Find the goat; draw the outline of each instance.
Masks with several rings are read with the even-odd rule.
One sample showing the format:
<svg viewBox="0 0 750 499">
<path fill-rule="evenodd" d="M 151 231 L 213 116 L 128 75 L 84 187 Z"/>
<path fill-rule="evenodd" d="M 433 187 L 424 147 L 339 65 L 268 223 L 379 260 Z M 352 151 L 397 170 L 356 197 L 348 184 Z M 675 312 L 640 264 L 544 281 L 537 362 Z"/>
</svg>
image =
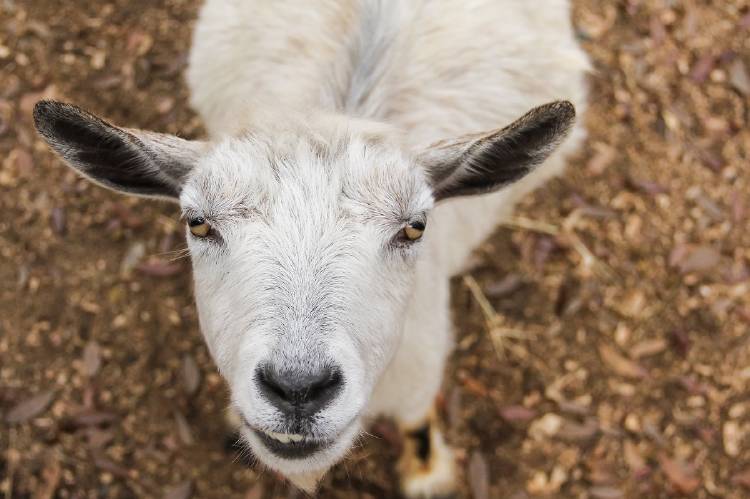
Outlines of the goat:
<svg viewBox="0 0 750 499">
<path fill-rule="evenodd" d="M 406 446 L 398 464 L 403 492 L 407 497 L 435 497 L 456 491 L 456 472 L 452 452 L 440 432 L 432 411 L 452 342 L 448 278 L 461 271 L 471 251 L 508 215 L 518 198 L 562 171 L 566 157 L 579 146 L 585 134 L 574 115 L 585 107 L 587 59 L 574 38 L 568 0 L 329 0 L 312 3 L 300 0 L 206 0 L 196 25 L 187 75 L 192 104 L 206 124 L 211 139 L 198 141 L 114 126 L 72 105 L 42 100 L 33 111 L 38 132 L 68 164 L 92 181 L 119 192 L 179 202 L 185 221 L 201 330 L 215 363 L 231 389 L 231 405 L 241 436 L 259 460 L 303 489 L 312 492 L 325 472 L 343 457 L 369 420 L 378 415 L 393 417 L 405 435 Z"/>
</svg>

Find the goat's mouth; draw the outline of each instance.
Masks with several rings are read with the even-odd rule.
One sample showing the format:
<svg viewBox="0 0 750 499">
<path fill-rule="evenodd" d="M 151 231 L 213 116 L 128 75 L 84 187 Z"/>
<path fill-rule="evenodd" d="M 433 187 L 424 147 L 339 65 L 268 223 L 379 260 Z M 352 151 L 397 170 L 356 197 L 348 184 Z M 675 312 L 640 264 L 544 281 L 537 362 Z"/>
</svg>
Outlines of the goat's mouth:
<svg viewBox="0 0 750 499">
<path fill-rule="evenodd" d="M 334 441 L 317 439 L 300 434 L 294 434 L 271 432 L 264 431 L 252 428 L 253 432 L 267 449 L 280 458 L 291 459 L 301 459 L 306 458 L 330 446 Z"/>
</svg>

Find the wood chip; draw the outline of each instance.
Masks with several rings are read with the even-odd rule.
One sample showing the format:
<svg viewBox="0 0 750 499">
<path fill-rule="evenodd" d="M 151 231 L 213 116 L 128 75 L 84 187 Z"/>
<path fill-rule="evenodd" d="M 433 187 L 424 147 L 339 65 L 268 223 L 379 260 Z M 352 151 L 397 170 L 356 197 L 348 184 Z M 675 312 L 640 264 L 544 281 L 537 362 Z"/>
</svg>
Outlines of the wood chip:
<svg viewBox="0 0 750 499">
<path fill-rule="evenodd" d="M 99 371 L 101 364 L 101 347 L 94 341 L 90 341 L 85 347 L 83 353 L 83 361 L 84 373 L 89 377 L 95 376 Z"/>
<path fill-rule="evenodd" d="M 60 207 L 54 207 L 51 212 L 50 219 L 51 225 L 53 230 L 57 235 L 62 236 L 66 235 L 67 229 L 66 214 L 64 208 Z"/>
<path fill-rule="evenodd" d="M 709 53 L 703 55 L 697 60 L 692 69 L 690 75 L 693 81 L 699 84 L 705 83 L 715 66 L 717 60 L 715 55 Z"/>
<path fill-rule="evenodd" d="M 589 162 L 587 166 L 587 171 L 593 175 L 601 175 L 612 163 L 616 157 L 616 150 L 612 147 L 603 143 L 598 143 L 593 146 L 596 151 L 594 155 Z"/>
<path fill-rule="evenodd" d="M 485 292 L 488 297 L 497 298 L 508 295 L 519 289 L 523 283 L 523 279 L 521 275 L 517 273 L 510 273 L 505 275 L 502 279 L 487 286 Z"/>
<path fill-rule="evenodd" d="M 696 476 L 693 467 L 674 460 L 665 454 L 659 455 L 659 461 L 661 468 L 671 485 L 680 492 L 684 494 L 692 494 L 700 487 L 701 483 L 700 479 Z"/>
<path fill-rule="evenodd" d="M 164 499 L 189 499 L 192 495 L 193 490 L 193 486 L 191 481 L 186 481 L 171 487 L 166 490 L 164 494 Z"/>
<path fill-rule="evenodd" d="M 148 261 L 137 265 L 137 270 L 142 274 L 153 277 L 169 277 L 174 276 L 182 272 L 184 268 L 181 263 L 172 263 L 157 259 L 151 259 Z"/>
<path fill-rule="evenodd" d="M 259 481 L 252 486 L 247 492 L 244 497 L 244 499 L 263 499 L 265 490 L 263 483 Z"/>
<path fill-rule="evenodd" d="M 732 64 L 729 69 L 729 80 L 733 87 L 739 91 L 744 95 L 750 95 L 750 74 L 744 62 L 741 58 L 737 58 Z"/>
<path fill-rule="evenodd" d="M 668 343 L 664 338 L 656 338 L 642 341 L 633 346 L 630 350 L 630 355 L 636 359 L 656 355 L 666 350 Z"/>
<path fill-rule="evenodd" d="M 515 422 L 526 422 L 535 418 L 537 414 L 534 410 L 518 405 L 511 406 L 501 407 L 499 411 L 502 418 L 507 421 L 512 423 Z"/>
<path fill-rule="evenodd" d="M 476 451 L 472 455 L 469 462 L 467 475 L 472 494 L 473 499 L 489 499 L 489 494 L 490 480 L 488 466 L 485 458 L 480 452 Z"/>
<path fill-rule="evenodd" d="M 54 398 L 55 394 L 55 390 L 45 390 L 36 395 L 22 401 L 9 410 L 5 417 L 5 421 L 10 424 L 23 423 L 39 415 L 46 410 Z"/>
<path fill-rule="evenodd" d="M 39 486 L 34 493 L 34 499 L 51 499 L 55 497 L 55 493 L 59 485 L 61 477 L 61 467 L 58 458 L 53 454 L 51 454 L 47 461 L 47 463 L 42 470 L 41 475 L 42 480 Z"/>
<path fill-rule="evenodd" d="M 616 488 L 607 486 L 595 486 L 597 487 L 591 487 L 588 492 L 591 498 L 597 499 L 619 499 L 625 496 L 622 491 Z"/>
<path fill-rule="evenodd" d="M 183 355 L 181 372 L 183 385 L 187 394 L 190 395 L 194 394 L 198 389 L 200 382 L 200 372 L 194 359 L 190 354 Z"/>
<path fill-rule="evenodd" d="M 178 435 L 183 444 L 189 446 L 195 443 L 189 424 L 184 416 L 180 412 L 176 411 L 175 414 L 175 418 Z"/>
<path fill-rule="evenodd" d="M 623 447 L 624 460 L 633 474 L 640 474 L 647 466 L 646 460 L 643 457 L 635 444 L 629 440 L 625 440 Z"/>
<path fill-rule="evenodd" d="M 641 379 L 647 376 L 647 370 L 635 362 L 623 356 L 612 347 L 606 344 L 599 345 L 599 351 L 602 361 L 608 366 L 617 374 L 626 378 Z"/>
<path fill-rule="evenodd" d="M 558 431 L 556 436 L 562 440 L 575 443 L 583 443 L 588 442 L 598 435 L 599 431 L 599 425 L 597 420 L 593 418 L 589 418 L 582 424 L 568 420 L 566 419 Z"/>
<path fill-rule="evenodd" d="M 707 246 L 700 246 L 689 249 L 681 260 L 676 263 L 683 274 L 695 272 L 704 272 L 712 269 L 721 261 L 721 254 L 714 248 Z"/>
<path fill-rule="evenodd" d="M 750 489 L 750 468 L 746 468 L 746 469 L 734 475 L 731 480 L 733 484 L 741 486 L 745 488 Z"/>
</svg>

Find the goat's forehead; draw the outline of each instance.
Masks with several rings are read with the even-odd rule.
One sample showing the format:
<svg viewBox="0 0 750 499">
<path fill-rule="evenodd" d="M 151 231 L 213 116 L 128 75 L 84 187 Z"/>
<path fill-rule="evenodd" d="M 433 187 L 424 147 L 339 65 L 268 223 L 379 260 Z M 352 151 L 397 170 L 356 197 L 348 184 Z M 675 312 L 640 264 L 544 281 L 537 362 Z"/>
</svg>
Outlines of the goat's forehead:
<svg viewBox="0 0 750 499">
<path fill-rule="evenodd" d="M 228 139 L 216 145 L 212 151 L 203 158 L 189 179 L 183 191 L 182 203 L 203 212 L 222 212 L 244 210 L 253 210 L 270 216 L 273 212 L 305 209 L 319 211 L 341 210 L 368 211 L 391 214 L 398 217 L 425 210 L 431 206 L 432 197 L 423 173 L 400 147 L 387 142 L 348 133 L 325 137 L 320 135 L 283 133 L 275 136 L 248 135 L 244 137 Z"/>
</svg>

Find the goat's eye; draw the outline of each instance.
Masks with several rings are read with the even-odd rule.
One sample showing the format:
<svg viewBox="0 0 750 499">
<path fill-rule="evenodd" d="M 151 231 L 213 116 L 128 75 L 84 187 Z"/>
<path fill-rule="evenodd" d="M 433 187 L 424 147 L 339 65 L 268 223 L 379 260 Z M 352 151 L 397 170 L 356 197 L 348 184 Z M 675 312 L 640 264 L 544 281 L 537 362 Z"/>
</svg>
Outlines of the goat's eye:
<svg viewBox="0 0 750 499">
<path fill-rule="evenodd" d="M 403 229 L 402 232 L 404 239 L 411 241 L 415 241 L 419 240 L 422 236 L 426 227 L 424 222 L 412 222 Z"/>
<path fill-rule="evenodd" d="M 196 217 L 188 221 L 189 230 L 194 236 L 202 238 L 207 237 L 211 229 L 211 225 L 202 217 Z"/>
</svg>

